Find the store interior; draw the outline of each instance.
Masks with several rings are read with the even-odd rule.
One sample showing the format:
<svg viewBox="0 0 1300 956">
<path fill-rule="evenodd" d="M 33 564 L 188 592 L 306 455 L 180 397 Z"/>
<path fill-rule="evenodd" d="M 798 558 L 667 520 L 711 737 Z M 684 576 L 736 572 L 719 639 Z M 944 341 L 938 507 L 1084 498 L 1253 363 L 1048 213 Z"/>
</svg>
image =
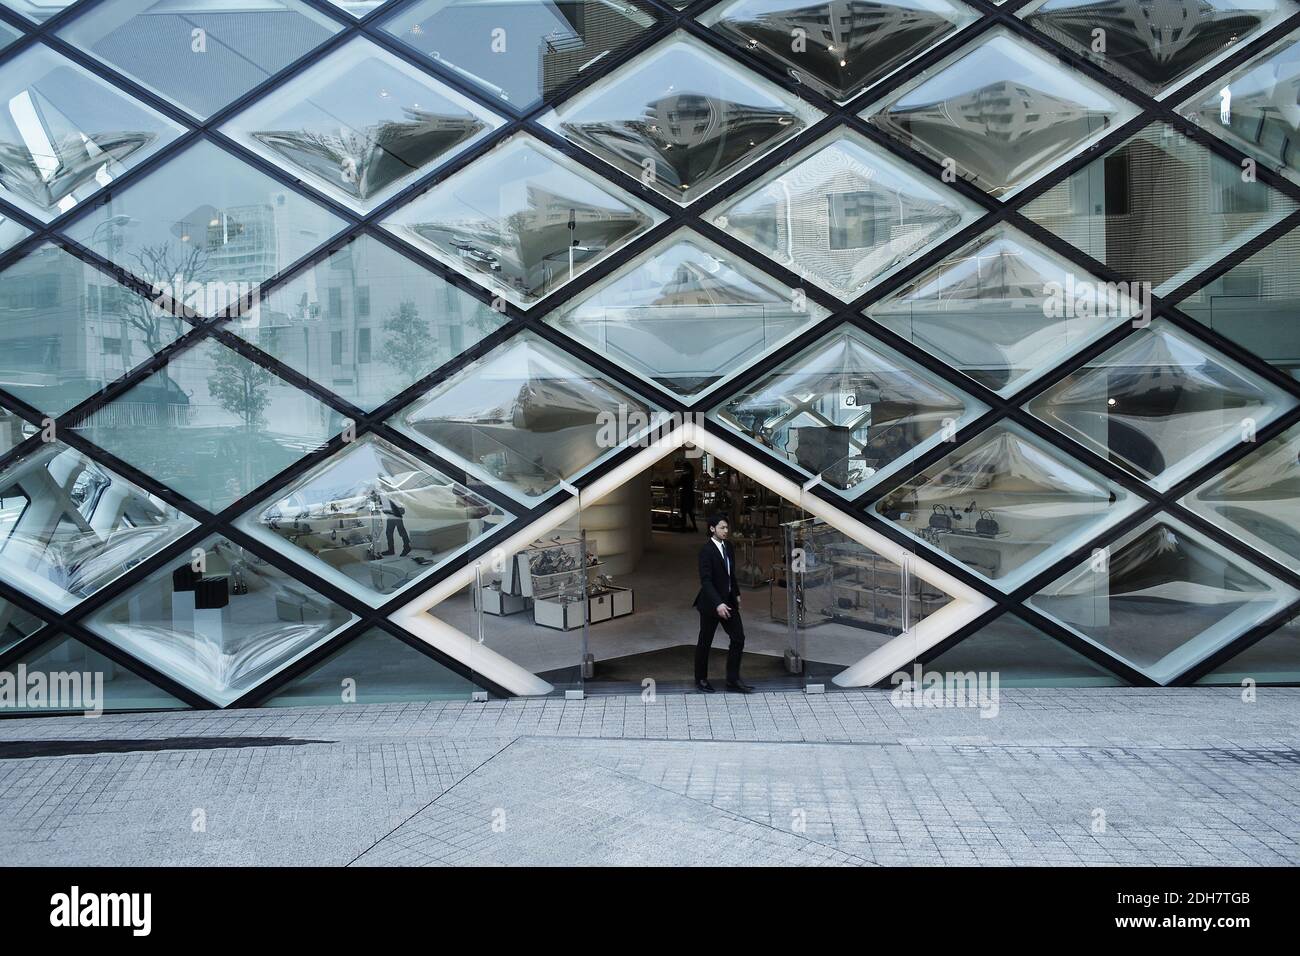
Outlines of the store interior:
<svg viewBox="0 0 1300 956">
<path fill-rule="evenodd" d="M 482 645 L 558 688 L 583 687 L 587 693 L 645 691 L 648 679 L 661 691 L 691 690 L 699 617 L 692 604 L 699 588 L 698 553 L 707 540 L 707 515 L 727 516 L 737 560 L 746 643 L 741 671 L 743 680 L 765 690 L 802 687 L 805 681 L 827 681 L 947 602 L 945 595 L 721 461 L 692 449 L 666 456 L 522 550 L 484 565 L 480 580 L 432 608 L 429 614 L 471 636 L 482 635 Z M 713 645 L 708 677 L 721 688 L 729 639 L 719 627 Z"/>
</svg>

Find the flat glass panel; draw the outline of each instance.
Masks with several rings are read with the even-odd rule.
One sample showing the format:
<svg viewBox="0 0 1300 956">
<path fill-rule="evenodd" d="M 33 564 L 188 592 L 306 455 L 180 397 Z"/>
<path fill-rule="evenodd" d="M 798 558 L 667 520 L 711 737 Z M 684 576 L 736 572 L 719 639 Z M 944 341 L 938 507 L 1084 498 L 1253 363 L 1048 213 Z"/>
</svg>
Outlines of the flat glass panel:
<svg viewBox="0 0 1300 956">
<path fill-rule="evenodd" d="M 92 396 L 192 328 L 188 322 L 163 309 L 51 243 L 43 244 L 0 273 L 0 388 L 51 416 L 58 416 Z"/>
<path fill-rule="evenodd" d="M 371 704 L 444 700 L 468 700 L 475 686 L 468 680 L 417 650 L 378 629 L 370 629 L 278 691 L 259 706 L 271 707 L 336 705 L 344 703 Z"/>
<path fill-rule="evenodd" d="M 867 109 L 861 114 L 868 122 L 939 163 L 954 162 L 956 173 L 1001 199 L 1009 197 L 1139 114 L 1137 107 L 999 28 L 986 34 Z"/>
<path fill-rule="evenodd" d="M 33 45 L 0 67 L 0 99 L 7 105 L 0 117 L 0 152 L 5 157 L 0 169 L 0 196 L 46 222 L 67 211 L 179 136 L 183 128 L 141 105 L 93 74 L 45 47 Z"/>
<path fill-rule="evenodd" d="M 184 300 L 196 313 L 206 316 L 221 313 L 255 291 L 258 285 L 289 267 L 344 227 L 341 219 L 205 140 L 191 147 L 65 229 L 68 236 L 100 254 L 175 301 Z"/>
<path fill-rule="evenodd" d="M 339 414 L 213 339 L 182 352 L 159 371 L 86 418 L 76 428 L 91 441 L 211 511 L 219 511 L 248 494 L 306 454 L 317 450 L 343 427 Z"/>
<path fill-rule="evenodd" d="M 1181 503 L 1241 541 L 1257 549 L 1290 569 L 1300 567 L 1300 426 L 1294 426 L 1229 467 L 1205 485 L 1184 497 Z"/>
<path fill-rule="evenodd" d="M 825 285 L 827 290 L 847 301 L 978 217 L 980 209 L 954 191 L 888 157 L 856 133 L 840 129 L 807 148 L 708 213 L 714 225 L 729 232 L 792 271 Z"/>
<path fill-rule="evenodd" d="M 918 539 L 1008 592 L 1136 509 L 1137 503 L 1120 487 L 1013 426 L 999 425 L 984 431 L 885 496 L 875 506 L 875 511 Z"/>
<path fill-rule="evenodd" d="M 369 412 L 504 325 L 505 316 L 375 239 L 363 234 L 314 266 L 274 289 L 253 315 L 244 315 L 228 323 L 228 329 L 336 394 Z"/>
<path fill-rule="evenodd" d="M 1107 152 L 1024 206 L 1025 216 L 1127 277 L 1151 283 L 1159 296 L 1174 290 L 1297 209 L 1296 204 L 1260 181 L 1242 179 L 1246 171 L 1162 124 L 1154 124 Z"/>
<path fill-rule="evenodd" d="M 653 208 L 586 172 L 545 145 L 519 134 L 400 209 L 383 223 L 384 228 L 449 266 L 492 289 L 525 309 L 652 227 L 664 217 Z"/>
<path fill-rule="evenodd" d="M 1278 683 L 1293 684 L 1300 683 L 1300 616 L 1297 616 L 1196 681 L 1197 685 L 1241 684 L 1248 680 L 1257 683 Z"/>
<path fill-rule="evenodd" d="M 39 630 L 45 624 L 40 618 L 5 600 L 0 599 L 0 655 Z"/>
<path fill-rule="evenodd" d="M 37 23 L 42 23 L 73 4 L 77 0 L 0 0 L 0 5 L 20 14 L 28 19 Z"/>
<path fill-rule="evenodd" d="M 366 434 L 240 519 L 238 526 L 373 606 L 432 573 L 484 536 L 509 522 L 511 515 L 429 466 L 374 435 Z"/>
<path fill-rule="evenodd" d="M 1144 309 L 1149 320 L 1150 300 L 1142 287 L 1102 282 L 1010 227 L 999 226 L 953 253 L 912 282 L 869 307 L 868 316 L 1000 395 L 1010 396 L 1055 367 L 1060 362 Z"/>
<path fill-rule="evenodd" d="M 659 386 L 687 399 L 705 393 L 830 313 L 712 243 L 682 229 L 548 317 L 547 321 L 597 352 Z"/>
<path fill-rule="evenodd" d="M 718 5 L 699 17 L 700 22 L 803 84 L 842 104 L 951 34 L 977 20 L 979 15 L 965 6 L 945 0 L 890 0 L 886 3 L 851 0 L 798 4 L 785 0 L 739 0 Z"/>
<path fill-rule="evenodd" d="M 416 178 L 446 162 L 500 124 L 500 120 L 478 105 L 365 39 L 358 38 L 327 55 L 224 125 L 221 130 L 273 163 L 362 213 L 368 212 Z"/>
<path fill-rule="evenodd" d="M 587 69 L 629 44 L 655 22 L 655 18 L 643 9 L 622 0 L 422 0 L 384 19 L 382 28 L 518 110 L 524 110 L 568 84 Z"/>
<path fill-rule="evenodd" d="M 219 705 L 226 706 L 357 619 L 352 615 L 254 554 L 216 535 L 202 542 L 203 571 L 196 571 L 190 554 L 154 574 L 87 618 L 88 627 L 115 645 Z"/>
<path fill-rule="evenodd" d="M 23 666 L 29 680 L 22 706 L 14 707 L 15 711 L 36 714 L 55 712 L 179 710 L 189 709 L 188 705 L 119 664 L 70 637 L 57 637 L 9 667 L 10 672 Z M 46 692 L 38 697 L 32 692 L 37 674 L 43 675 Z M 0 708 L 0 713 L 11 712 L 8 708 Z"/>
<path fill-rule="evenodd" d="M 195 528 L 195 521 L 122 477 L 63 444 L 54 442 L 41 444 L 36 451 L 0 472 L 0 578 L 56 610 L 66 611 Z"/>
<path fill-rule="evenodd" d="M 57 31 L 61 39 L 102 61 L 158 95 L 204 119 L 290 65 L 342 28 L 337 23 L 299 0 L 258 0 L 252 3 L 233 0 L 192 0 L 182 5 L 170 0 L 115 0 L 93 6 Z"/>
<path fill-rule="evenodd" d="M 783 458 L 810 476 L 819 475 L 831 486 L 851 497 L 950 435 L 984 410 L 984 406 L 936 379 L 854 327 L 842 326 L 750 387 L 715 407 L 709 414 L 759 446 Z"/>
<path fill-rule="evenodd" d="M 390 420 L 392 424 L 484 482 L 532 505 L 558 487 L 562 480 L 572 480 L 623 443 L 638 438 L 659 412 L 594 370 L 529 332 L 524 331 L 435 387 Z"/>
<path fill-rule="evenodd" d="M 1270 47 L 1208 88 L 1190 98 L 1177 108 L 1179 113 L 1269 167 L 1296 181 L 1300 181 L 1300 161 L 1293 146 L 1300 135 L 1300 118 L 1293 106 L 1300 101 L 1300 38 L 1293 35 Z"/>
<path fill-rule="evenodd" d="M 1178 302 L 1178 309 L 1295 378 L 1300 379 L 1300 264 L 1300 231 L 1293 230 Z"/>
<path fill-rule="evenodd" d="M 1163 490 L 1241 441 L 1252 441 L 1256 430 L 1297 404 L 1297 400 L 1168 323 L 1160 320 L 1138 331 L 1047 390 L 1028 404 L 1029 411 L 1074 439 Z"/>
<path fill-rule="evenodd" d="M 1169 517 L 1159 516 L 1144 523 L 1033 596 L 1028 603 L 1157 682 L 1166 684 L 1219 648 L 1300 597 L 1300 593 L 1235 556 L 1226 555 L 1209 540 Z"/>
<path fill-rule="evenodd" d="M 1287 0 L 1204 0 L 1173 2 L 1166 0 L 1047 0 L 1026 5 L 1016 14 L 1048 36 L 1148 94 L 1158 98 L 1238 49 L 1239 45 L 1281 22 L 1298 9 Z M 1098 50 L 1097 31 L 1102 31 L 1104 45 Z"/>
<path fill-rule="evenodd" d="M 926 673 L 933 672 L 997 676 L 998 687 L 1097 687 L 1126 686 L 1124 681 L 1093 661 L 1033 626 L 1008 613 L 981 628 L 932 660 L 923 668 Z M 945 687 L 953 683 L 945 680 Z"/>
<path fill-rule="evenodd" d="M 781 143 L 799 134 L 823 116 L 820 112 L 751 73 L 729 64 L 726 58 L 687 34 L 678 33 L 565 103 L 542 119 L 542 124 L 676 202 L 685 204 L 698 198 Z"/>
</svg>

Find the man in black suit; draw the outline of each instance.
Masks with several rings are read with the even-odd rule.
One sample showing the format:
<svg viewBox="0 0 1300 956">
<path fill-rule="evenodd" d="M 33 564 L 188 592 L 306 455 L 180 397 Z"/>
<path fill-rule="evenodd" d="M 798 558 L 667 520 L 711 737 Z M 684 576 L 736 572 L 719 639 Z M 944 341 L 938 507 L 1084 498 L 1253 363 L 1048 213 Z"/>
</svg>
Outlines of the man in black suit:
<svg viewBox="0 0 1300 956">
<path fill-rule="evenodd" d="M 707 521 L 710 537 L 699 552 L 699 571 L 701 587 L 693 603 L 700 615 L 700 628 L 695 659 L 696 686 L 701 692 L 712 693 L 714 689 L 707 679 L 708 659 L 717 625 L 721 623 L 729 638 L 726 672 L 726 686 L 728 690 L 749 694 L 755 689 L 741 680 L 739 673 L 745 638 L 740 612 L 739 589 L 735 573 L 735 553 L 727 542 L 729 527 L 727 520 L 719 515 L 711 515 Z"/>
</svg>

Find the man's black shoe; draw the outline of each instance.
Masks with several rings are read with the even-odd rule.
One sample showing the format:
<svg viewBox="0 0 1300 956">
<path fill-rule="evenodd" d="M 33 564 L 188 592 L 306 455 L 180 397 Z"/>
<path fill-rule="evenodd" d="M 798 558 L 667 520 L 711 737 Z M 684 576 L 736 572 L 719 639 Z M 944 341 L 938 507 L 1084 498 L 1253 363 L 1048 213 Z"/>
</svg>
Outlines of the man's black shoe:
<svg viewBox="0 0 1300 956">
<path fill-rule="evenodd" d="M 703 693 L 714 693 L 715 690 L 708 680 L 697 680 L 696 683 L 697 690 Z"/>
<path fill-rule="evenodd" d="M 747 694 L 755 692 L 755 688 L 741 681 L 735 682 L 727 682 L 725 686 L 728 691 Z"/>
<path fill-rule="evenodd" d="M 400 556 L 404 557 L 410 554 L 412 549 L 409 545 L 402 551 Z"/>
</svg>

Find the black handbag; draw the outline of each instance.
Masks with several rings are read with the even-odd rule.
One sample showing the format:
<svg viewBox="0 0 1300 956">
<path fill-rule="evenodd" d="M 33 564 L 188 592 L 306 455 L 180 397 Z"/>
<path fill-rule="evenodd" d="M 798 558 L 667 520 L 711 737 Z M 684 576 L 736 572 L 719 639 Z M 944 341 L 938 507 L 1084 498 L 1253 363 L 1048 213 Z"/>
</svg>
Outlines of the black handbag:
<svg viewBox="0 0 1300 956">
<path fill-rule="evenodd" d="M 949 531 L 952 527 L 952 518 L 943 504 L 935 504 L 932 509 L 932 513 L 929 519 L 929 527 L 936 530 Z"/>
<path fill-rule="evenodd" d="M 995 537 L 1000 531 L 999 523 L 995 520 L 991 511 L 985 510 L 980 512 L 980 516 L 975 525 L 975 530 L 978 535 L 989 537 Z"/>
</svg>

